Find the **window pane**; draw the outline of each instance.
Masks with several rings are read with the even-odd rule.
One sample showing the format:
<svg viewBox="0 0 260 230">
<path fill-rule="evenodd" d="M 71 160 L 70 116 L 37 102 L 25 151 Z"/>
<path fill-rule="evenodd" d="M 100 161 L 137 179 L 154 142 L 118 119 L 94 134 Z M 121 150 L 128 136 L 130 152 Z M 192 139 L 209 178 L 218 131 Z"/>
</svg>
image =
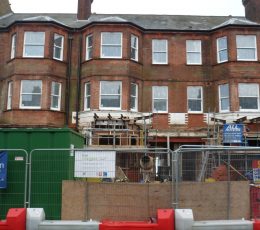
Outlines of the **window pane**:
<svg viewBox="0 0 260 230">
<path fill-rule="evenodd" d="M 245 96 L 258 97 L 258 85 L 256 84 L 239 84 L 239 96 L 241 97 Z"/>
<path fill-rule="evenodd" d="M 58 109 L 59 107 L 59 97 L 57 96 L 53 96 L 52 99 L 52 106 L 50 107 Z"/>
<path fill-rule="evenodd" d="M 93 45 L 93 36 L 91 35 L 87 37 L 87 45 L 88 47 L 92 47 Z"/>
<path fill-rule="evenodd" d="M 54 47 L 54 57 L 58 59 L 60 59 L 62 54 L 61 51 L 62 51 L 61 48 L 57 47 Z"/>
<path fill-rule="evenodd" d="M 131 95 L 136 96 L 136 91 L 137 87 L 136 84 L 131 84 Z"/>
<path fill-rule="evenodd" d="M 191 99 L 201 99 L 201 88 L 199 87 L 188 87 L 188 98 Z"/>
<path fill-rule="evenodd" d="M 163 99 L 155 99 L 154 102 L 154 108 L 155 112 L 158 111 L 167 111 L 167 101 Z"/>
<path fill-rule="evenodd" d="M 200 49 L 201 45 L 201 41 L 188 41 L 190 40 L 186 41 L 186 48 L 188 52 L 200 52 L 201 48 Z"/>
<path fill-rule="evenodd" d="M 104 45 L 108 44 L 109 45 L 121 45 L 121 33 L 102 33 L 102 44 Z"/>
<path fill-rule="evenodd" d="M 201 106 L 201 100 L 189 100 L 188 103 L 188 110 L 191 111 L 199 111 L 197 112 L 202 111 Z"/>
<path fill-rule="evenodd" d="M 162 98 L 166 99 L 168 96 L 168 90 L 167 90 L 168 88 L 163 86 L 161 87 L 154 87 L 153 90 L 154 88 L 153 93 L 154 91 L 153 97 L 156 98 Z"/>
<path fill-rule="evenodd" d="M 23 95 L 22 98 L 22 106 L 35 107 L 40 107 L 40 105 L 41 95 Z"/>
<path fill-rule="evenodd" d="M 220 50 L 227 49 L 227 38 L 225 37 L 221 38 L 219 38 L 218 41 L 218 49 Z"/>
<path fill-rule="evenodd" d="M 55 95 L 59 95 L 60 93 L 60 84 L 58 83 L 54 83 L 53 81 L 52 86 L 52 94 Z"/>
<path fill-rule="evenodd" d="M 156 63 L 166 63 L 167 61 L 166 53 L 154 53 L 153 56 L 153 62 Z"/>
<path fill-rule="evenodd" d="M 220 85 L 220 96 L 223 97 L 229 97 L 229 85 L 227 84 L 223 84 L 225 85 Z"/>
<path fill-rule="evenodd" d="M 187 63 L 190 64 L 200 64 L 201 62 L 201 54 L 199 53 L 188 53 L 187 56 Z"/>
<path fill-rule="evenodd" d="M 118 82 L 112 82 L 105 81 L 101 82 L 101 94 L 120 94 L 120 92 L 121 84 Z"/>
<path fill-rule="evenodd" d="M 63 41 L 63 36 L 55 34 L 54 41 L 55 46 L 62 47 L 63 43 L 62 45 Z"/>
<path fill-rule="evenodd" d="M 33 44 L 44 45 L 45 39 L 45 33 L 43 32 L 25 32 L 25 44 Z"/>
<path fill-rule="evenodd" d="M 105 57 L 120 57 L 121 55 L 121 47 L 115 46 L 103 46 L 102 51 L 102 56 Z"/>
<path fill-rule="evenodd" d="M 248 35 L 242 36 L 243 35 L 238 35 L 236 38 L 237 43 L 237 47 L 240 48 L 244 48 L 255 47 L 255 44 L 256 38 L 257 37 Z"/>
<path fill-rule="evenodd" d="M 227 50 L 223 50 L 219 52 L 219 61 L 223 62 L 221 61 L 227 61 L 228 59 L 228 55 Z"/>
<path fill-rule="evenodd" d="M 41 81 L 35 81 L 37 80 L 33 81 L 26 80 L 22 81 L 22 93 L 41 93 Z"/>
<path fill-rule="evenodd" d="M 256 56 L 255 49 L 237 49 L 237 57 L 240 61 L 241 59 L 244 60 L 255 60 L 256 58 Z"/>
<path fill-rule="evenodd" d="M 221 110 L 229 110 L 229 98 L 223 98 L 225 99 L 221 99 Z"/>
<path fill-rule="evenodd" d="M 258 108 L 258 98 L 248 97 L 249 98 L 244 97 L 240 97 L 239 100 L 240 105 L 240 109 L 253 109 L 257 110 Z"/>
<path fill-rule="evenodd" d="M 153 40 L 153 52 L 167 52 L 167 41 L 165 40 Z"/>
<path fill-rule="evenodd" d="M 120 108 L 120 96 L 106 95 L 107 96 L 102 96 L 101 99 L 101 107 L 109 107 Z"/>
<path fill-rule="evenodd" d="M 25 56 L 41 57 L 44 55 L 44 47 L 42 46 L 26 46 L 25 49 L 25 53 L 24 51 Z"/>
</svg>

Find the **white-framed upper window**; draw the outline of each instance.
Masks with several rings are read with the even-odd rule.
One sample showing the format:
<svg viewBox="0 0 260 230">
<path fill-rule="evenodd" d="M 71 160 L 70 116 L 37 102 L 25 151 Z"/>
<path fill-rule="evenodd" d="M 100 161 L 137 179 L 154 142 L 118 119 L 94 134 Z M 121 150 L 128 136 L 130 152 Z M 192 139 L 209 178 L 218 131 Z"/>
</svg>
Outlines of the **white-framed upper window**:
<svg viewBox="0 0 260 230">
<path fill-rule="evenodd" d="M 63 59 L 64 40 L 64 36 L 60 35 L 55 33 L 54 36 L 53 53 L 53 57 L 54 59 L 62 61 Z"/>
<path fill-rule="evenodd" d="M 166 86 L 153 86 L 152 90 L 153 96 L 153 112 L 156 113 L 164 113 L 168 112 L 168 87 Z"/>
<path fill-rule="evenodd" d="M 202 113 L 203 111 L 203 91 L 201 86 L 188 86 L 187 89 L 188 107 L 188 112 L 191 113 Z"/>
<path fill-rule="evenodd" d="M 27 109 L 40 109 L 41 107 L 42 86 L 42 81 L 40 80 L 22 80 L 21 83 L 20 103 L 20 108 Z"/>
<path fill-rule="evenodd" d="M 25 32 L 24 35 L 24 40 L 23 57 L 24 57 L 43 58 L 44 56 L 45 35 L 45 32 Z"/>
<path fill-rule="evenodd" d="M 85 83 L 85 92 L 84 96 L 85 94 L 84 99 L 84 109 L 85 111 L 90 110 L 90 104 L 91 94 L 91 90 L 90 86 L 91 88 L 90 82 L 86 82 L 88 83 Z"/>
<path fill-rule="evenodd" d="M 100 109 L 116 110 L 120 110 L 121 108 L 121 102 L 122 82 L 120 81 L 101 81 L 100 84 Z"/>
<path fill-rule="evenodd" d="M 138 61 L 138 37 L 134 35 L 131 35 L 131 60 Z"/>
<path fill-rule="evenodd" d="M 55 110 L 59 111 L 61 106 L 61 83 L 56 82 L 52 82 L 51 91 L 51 110 Z"/>
<path fill-rule="evenodd" d="M 133 111 L 137 111 L 138 109 L 138 85 L 134 83 L 131 83 L 130 102 L 130 109 Z"/>
<path fill-rule="evenodd" d="M 187 64 L 190 65 L 201 65 L 202 63 L 202 59 L 201 44 L 201 40 L 186 40 L 186 56 Z"/>
<path fill-rule="evenodd" d="M 12 104 L 13 90 L 13 81 L 9 81 L 8 84 L 8 88 L 7 103 L 7 110 L 11 110 L 12 108 Z"/>
<path fill-rule="evenodd" d="M 86 38 L 86 60 L 89 60 L 93 58 L 93 35 L 91 34 L 89 35 L 87 35 Z"/>
<path fill-rule="evenodd" d="M 164 39 L 153 39 L 152 42 L 152 64 L 168 64 L 168 41 Z"/>
<path fill-rule="evenodd" d="M 17 34 L 13 34 L 11 38 L 11 59 L 15 58 L 16 54 L 16 48 L 17 38 Z"/>
<path fill-rule="evenodd" d="M 259 109 L 259 85 L 254 83 L 239 83 L 238 85 L 239 101 L 240 111 L 258 111 Z"/>
<path fill-rule="evenodd" d="M 227 62 L 228 60 L 228 51 L 227 42 L 227 38 L 225 35 L 224 37 L 218 38 L 217 41 L 217 62 L 220 63 Z"/>
<path fill-rule="evenodd" d="M 230 110 L 230 106 L 229 91 L 229 84 L 222 84 L 224 85 L 219 85 L 219 108 L 220 112 L 225 112 Z"/>
<path fill-rule="evenodd" d="M 122 33 L 120 32 L 102 32 L 101 35 L 101 58 L 122 58 Z"/>
<path fill-rule="evenodd" d="M 256 61 L 257 59 L 257 53 L 256 36 L 254 35 L 238 35 L 236 36 L 237 54 L 237 60 L 240 61 Z"/>
</svg>

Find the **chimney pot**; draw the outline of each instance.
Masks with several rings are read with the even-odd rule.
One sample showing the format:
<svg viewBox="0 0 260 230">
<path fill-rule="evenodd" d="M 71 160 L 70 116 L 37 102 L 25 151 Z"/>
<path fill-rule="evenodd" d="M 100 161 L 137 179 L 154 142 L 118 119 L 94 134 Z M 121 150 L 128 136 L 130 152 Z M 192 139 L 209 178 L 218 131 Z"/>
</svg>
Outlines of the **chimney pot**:
<svg viewBox="0 0 260 230">
<path fill-rule="evenodd" d="M 78 0 L 78 9 L 77 16 L 78 20 L 86 20 L 90 17 L 91 13 L 91 5 L 93 1 L 94 0 Z"/>
</svg>

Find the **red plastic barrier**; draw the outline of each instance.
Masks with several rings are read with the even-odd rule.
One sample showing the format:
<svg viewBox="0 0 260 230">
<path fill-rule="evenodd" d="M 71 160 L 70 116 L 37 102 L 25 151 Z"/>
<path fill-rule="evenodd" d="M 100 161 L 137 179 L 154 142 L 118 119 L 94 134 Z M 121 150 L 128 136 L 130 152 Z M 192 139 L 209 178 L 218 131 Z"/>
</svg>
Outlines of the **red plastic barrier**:
<svg viewBox="0 0 260 230">
<path fill-rule="evenodd" d="M 260 221 L 254 221 L 253 226 L 253 230 L 260 230 Z"/>
<path fill-rule="evenodd" d="M 1 221 L 0 224 L 0 230 L 26 230 L 26 209 L 24 208 L 16 208 L 18 209 L 12 208 L 14 209 L 9 209 L 8 213 L 7 214 L 6 221 Z"/>
<path fill-rule="evenodd" d="M 167 209 L 163 210 L 161 209 L 157 211 L 157 223 L 145 222 L 141 222 L 111 221 L 102 221 L 102 222 L 99 227 L 99 230 L 134 230 L 138 229 L 149 230 L 174 230 L 174 210 L 172 209 Z"/>
</svg>

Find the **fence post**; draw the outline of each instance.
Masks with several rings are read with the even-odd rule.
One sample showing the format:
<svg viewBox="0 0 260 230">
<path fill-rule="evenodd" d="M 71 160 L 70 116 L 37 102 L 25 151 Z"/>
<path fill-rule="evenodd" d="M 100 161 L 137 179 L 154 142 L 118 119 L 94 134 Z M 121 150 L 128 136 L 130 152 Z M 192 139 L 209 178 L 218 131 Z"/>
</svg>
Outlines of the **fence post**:
<svg viewBox="0 0 260 230">
<path fill-rule="evenodd" d="M 227 192 L 227 217 L 228 221 L 230 219 L 230 215 L 231 201 L 231 177 L 230 172 L 231 174 L 230 166 L 231 162 L 230 155 L 230 151 L 228 151 L 228 177 Z"/>
<path fill-rule="evenodd" d="M 178 171 L 179 171 L 178 166 L 178 157 L 180 150 L 179 148 L 178 150 L 174 151 L 172 151 L 172 194 L 174 194 L 173 203 L 173 208 L 177 209 L 178 207 L 179 198 L 178 183 L 179 178 Z"/>
</svg>

